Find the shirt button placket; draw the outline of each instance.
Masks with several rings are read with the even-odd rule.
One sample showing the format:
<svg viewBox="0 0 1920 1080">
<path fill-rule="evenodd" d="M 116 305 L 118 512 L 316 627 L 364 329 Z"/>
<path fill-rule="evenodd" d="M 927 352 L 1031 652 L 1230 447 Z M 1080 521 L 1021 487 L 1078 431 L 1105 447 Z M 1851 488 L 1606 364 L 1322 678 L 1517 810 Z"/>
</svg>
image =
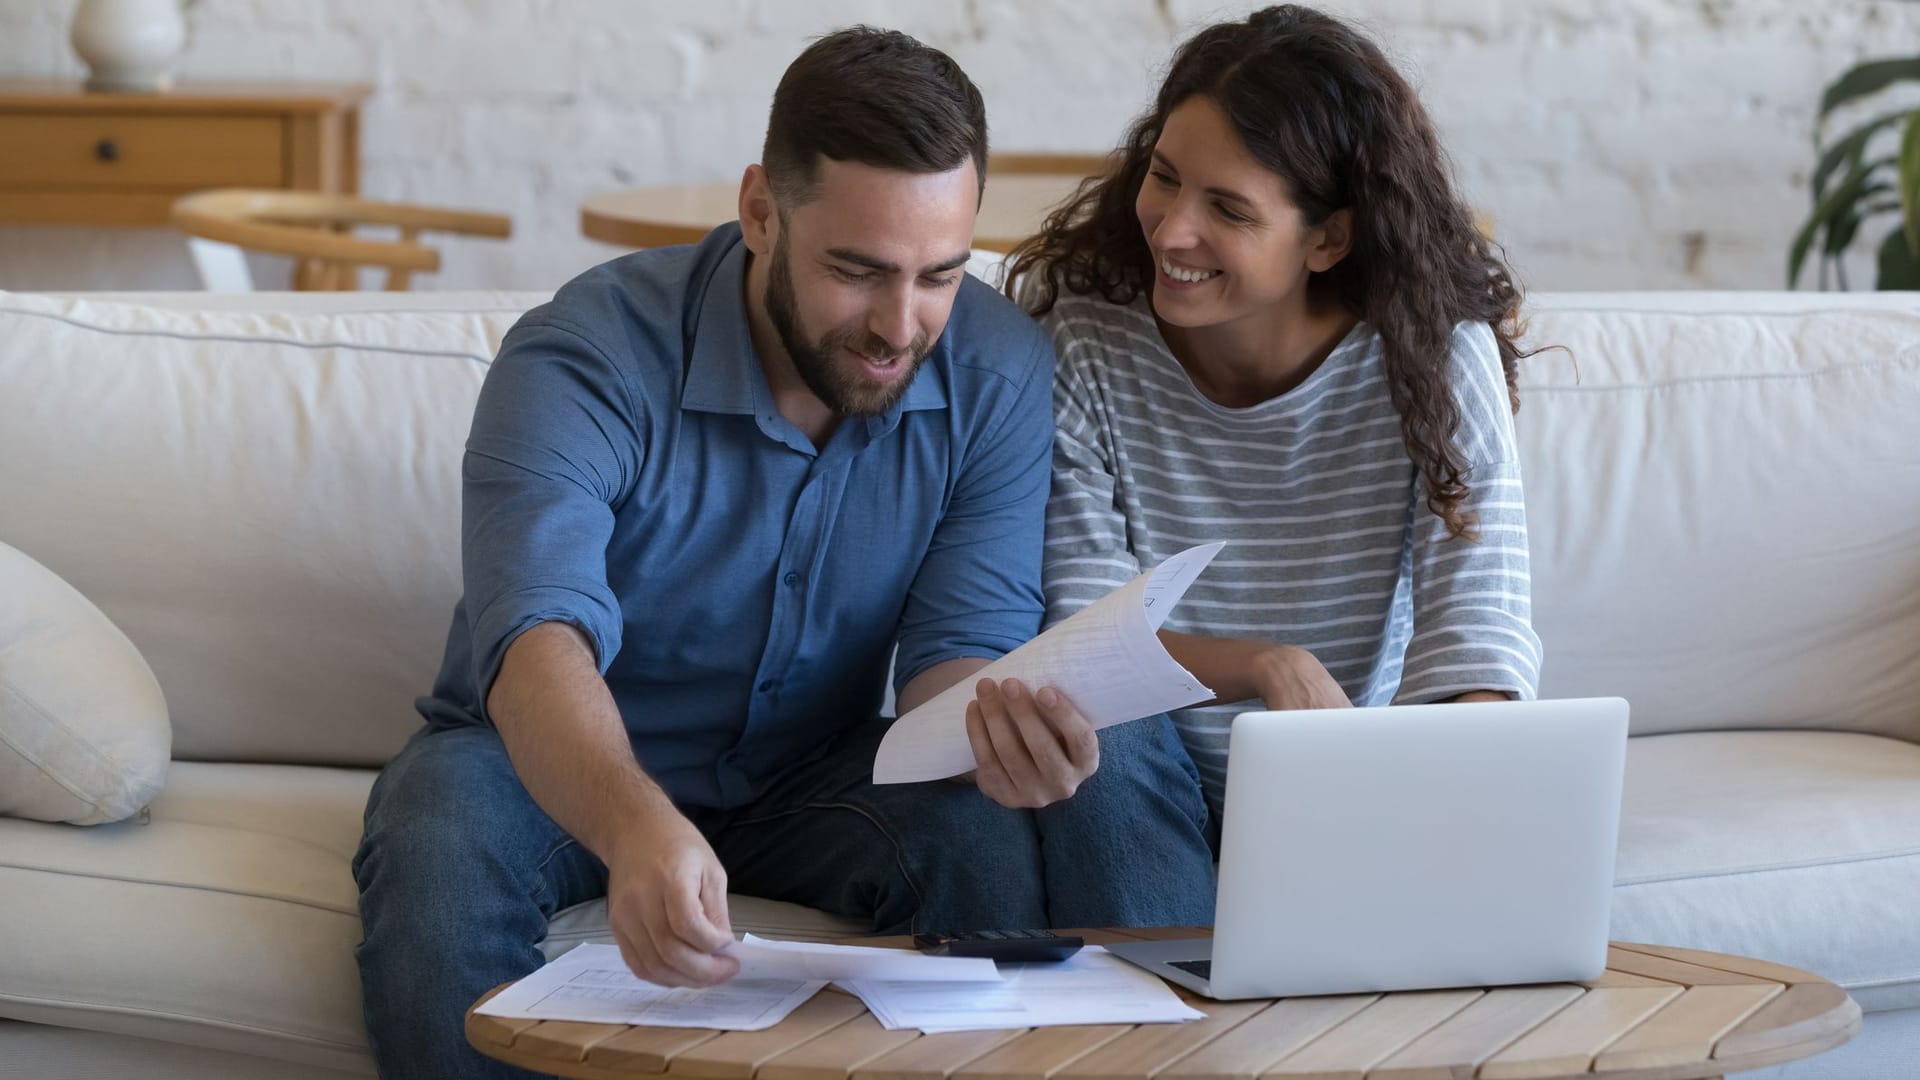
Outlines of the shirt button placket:
<svg viewBox="0 0 1920 1080">
<path fill-rule="evenodd" d="M 805 581 L 804 575 L 790 567 L 807 564 L 820 539 L 817 535 L 823 484 L 816 474 L 804 485 L 794 508 L 782 545 L 781 560 L 790 568 L 781 573 L 779 581 L 788 590 L 797 590 Z M 800 606 L 800 597 L 784 590 L 776 593 L 772 607 L 773 637 L 763 661 L 763 670 L 782 670 L 790 658 L 797 642 L 799 623 L 804 622 L 804 607 Z M 755 685 L 756 698 L 748 709 L 748 730 L 759 727 L 772 707 L 769 696 L 774 691 L 777 680 L 764 678 Z"/>
</svg>

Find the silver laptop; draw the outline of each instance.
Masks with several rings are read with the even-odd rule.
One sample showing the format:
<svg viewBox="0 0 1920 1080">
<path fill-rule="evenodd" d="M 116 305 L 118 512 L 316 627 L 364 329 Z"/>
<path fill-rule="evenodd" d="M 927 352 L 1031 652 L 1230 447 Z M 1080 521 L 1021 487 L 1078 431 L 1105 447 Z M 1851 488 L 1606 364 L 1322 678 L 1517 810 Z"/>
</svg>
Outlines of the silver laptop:
<svg viewBox="0 0 1920 1080">
<path fill-rule="evenodd" d="M 1609 698 L 1246 713 L 1233 720 L 1213 939 L 1109 944 L 1108 951 L 1211 998 L 1230 999 L 1587 980 L 1600 976 L 1605 966 L 1628 719 L 1627 701 Z"/>
</svg>

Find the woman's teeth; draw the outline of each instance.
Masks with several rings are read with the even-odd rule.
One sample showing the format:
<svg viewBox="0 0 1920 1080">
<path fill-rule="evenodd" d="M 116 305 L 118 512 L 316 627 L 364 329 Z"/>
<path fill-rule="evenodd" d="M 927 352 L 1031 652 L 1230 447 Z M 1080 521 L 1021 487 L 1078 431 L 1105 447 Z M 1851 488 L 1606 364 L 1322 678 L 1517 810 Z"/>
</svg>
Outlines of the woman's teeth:
<svg viewBox="0 0 1920 1080">
<path fill-rule="evenodd" d="M 1216 270 L 1210 271 L 1190 270 L 1177 266 L 1169 260 L 1164 257 L 1160 260 L 1161 270 L 1169 277 L 1177 281 L 1191 283 L 1199 282 L 1208 280 L 1219 275 L 1220 271 Z"/>
</svg>

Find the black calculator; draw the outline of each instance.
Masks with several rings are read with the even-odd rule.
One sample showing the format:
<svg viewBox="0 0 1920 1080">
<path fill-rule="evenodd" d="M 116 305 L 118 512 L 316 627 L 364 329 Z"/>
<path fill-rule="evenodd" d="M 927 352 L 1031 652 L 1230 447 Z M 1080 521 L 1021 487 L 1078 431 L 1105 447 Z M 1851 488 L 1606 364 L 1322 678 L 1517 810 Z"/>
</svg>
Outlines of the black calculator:
<svg viewBox="0 0 1920 1080">
<path fill-rule="evenodd" d="M 914 934 L 914 943 L 919 950 L 929 955 L 991 959 L 1000 962 L 1062 962 L 1081 949 L 1084 943 L 1082 937 L 1058 935 L 1048 930 L 980 930 L 976 931 Z"/>
</svg>

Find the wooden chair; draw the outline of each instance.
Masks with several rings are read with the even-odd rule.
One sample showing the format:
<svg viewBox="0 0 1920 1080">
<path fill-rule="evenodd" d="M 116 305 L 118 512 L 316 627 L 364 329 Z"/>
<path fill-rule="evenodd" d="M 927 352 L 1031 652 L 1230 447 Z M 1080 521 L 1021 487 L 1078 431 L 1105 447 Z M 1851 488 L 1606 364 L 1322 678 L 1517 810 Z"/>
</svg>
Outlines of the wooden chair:
<svg viewBox="0 0 1920 1080">
<path fill-rule="evenodd" d="M 386 290 L 407 290 L 412 273 L 439 270 L 439 251 L 418 241 L 423 230 L 504 239 L 511 234 L 510 218 L 497 214 L 450 210 L 316 193 L 245 189 L 215 189 L 186 195 L 173 203 L 170 214 L 173 224 L 185 232 L 203 282 L 211 291 L 250 291 L 252 282 L 240 249 L 289 256 L 296 260 L 292 286 L 297 290 L 351 290 L 358 287 L 358 271 L 363 267 L 386 269 Z M 362 239 L 349 230 L 362 225 L 398 228 L 397 240 Z"/>
</svg>

